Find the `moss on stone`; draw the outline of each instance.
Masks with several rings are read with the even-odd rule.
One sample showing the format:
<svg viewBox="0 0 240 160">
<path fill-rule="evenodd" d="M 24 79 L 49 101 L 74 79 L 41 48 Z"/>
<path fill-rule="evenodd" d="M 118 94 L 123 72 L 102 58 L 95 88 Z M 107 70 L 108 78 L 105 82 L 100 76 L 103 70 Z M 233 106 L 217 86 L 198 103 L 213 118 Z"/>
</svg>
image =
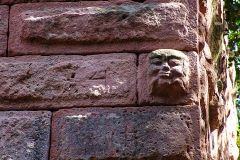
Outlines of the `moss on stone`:
<svg viewBox="0 0 240 160">
<path fill-rule="evenodd" d="M 209 42 L 208 42 L 209 44 L 213 59 L 213 60 L 216 64 L 219 58 L 220 56 L 221 58 L 222 48 L 222 41 L 224 28 L 222 23 L 218 21 L 218 16 L 215 16 L 213 19 L 210 30 Z"/>
</svg>

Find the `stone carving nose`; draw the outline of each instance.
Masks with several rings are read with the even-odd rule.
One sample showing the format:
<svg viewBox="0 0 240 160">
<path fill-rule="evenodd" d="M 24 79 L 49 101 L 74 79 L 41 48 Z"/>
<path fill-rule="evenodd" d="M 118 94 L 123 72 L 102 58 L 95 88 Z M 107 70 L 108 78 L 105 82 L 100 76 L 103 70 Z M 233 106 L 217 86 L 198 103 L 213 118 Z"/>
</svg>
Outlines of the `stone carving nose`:
<svg viewBox="0 0 240 160">
<path fill-rule="evenodd" d="M 168 63 L 167 62 L 163 62 L 161 66 L 161 69 L 165 71 L 171 70 L 170 69 L 170 67 Z"/>
</svg>

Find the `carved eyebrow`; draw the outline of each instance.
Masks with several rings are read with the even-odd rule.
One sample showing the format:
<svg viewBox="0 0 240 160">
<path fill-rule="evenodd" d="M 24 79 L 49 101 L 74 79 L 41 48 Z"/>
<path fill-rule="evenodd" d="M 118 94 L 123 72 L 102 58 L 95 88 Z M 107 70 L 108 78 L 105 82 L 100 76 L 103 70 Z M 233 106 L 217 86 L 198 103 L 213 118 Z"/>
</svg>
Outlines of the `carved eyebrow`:
<svg viewBox="0 0 240 160">
<path fill-rule="evenodd" d="M 149 62 L 149 63 L 153 64 L 158 63 L 162 61 L 162 59 L 158 58 L 152 58 L 154 59 L 150 59 Z"/>
<path fill-rule="evenodd" d="M 148 59 L 152 60 L 157 59 L 162 59 L 163 57 L 167 59 L 176 59 L 180 60 L 183 58 L 173 55 L 168 56 L 162 55 L 156 55 L 152 56 Z"/>
<path fill-rule="evenodd" d="M 164 55 L 160 55 L 154 54 L 153 56 L 152 54 L 149 58 L 150 60 L 157 59 L 162 59 L 162 57 L 166 57 L 164 58 L 168 57 Z"/>
<path fill-rule="evenodd" d="M 170 55 L 172 56 L 168 56 L 167 59 L 176 59 L 181 60 L 183 58 L 179 57 L 176 57 L 178 56 Z"/>
</svg>

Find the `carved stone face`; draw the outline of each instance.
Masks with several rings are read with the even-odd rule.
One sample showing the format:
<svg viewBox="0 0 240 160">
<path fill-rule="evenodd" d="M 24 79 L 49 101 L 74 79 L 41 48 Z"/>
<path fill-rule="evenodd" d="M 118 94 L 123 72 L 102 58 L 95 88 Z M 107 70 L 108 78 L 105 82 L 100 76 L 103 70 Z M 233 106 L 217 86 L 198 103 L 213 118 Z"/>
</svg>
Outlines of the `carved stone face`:
<svg viewBox="0 0 240 160">
<path fill-rule="evenodd" d="M 178 97 L 188 92 L 187 91 L 189 86 L 189 62 L 188 58 L 183 52 L 169 49 L 162 49 L 154 51 L 149 55 L 148 64 L 148 89 L 150 94 L 156 96 L 165 96 Z"/>
</svg>

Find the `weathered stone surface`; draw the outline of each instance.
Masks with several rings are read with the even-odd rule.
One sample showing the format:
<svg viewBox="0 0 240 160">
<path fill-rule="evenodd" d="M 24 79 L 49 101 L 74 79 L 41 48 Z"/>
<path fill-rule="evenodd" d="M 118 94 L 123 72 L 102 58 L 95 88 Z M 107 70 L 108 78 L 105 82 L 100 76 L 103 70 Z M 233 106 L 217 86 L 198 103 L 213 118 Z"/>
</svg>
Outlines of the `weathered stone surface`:
<svg viewBox="0 0 240 160">
<path fill-rule="evenodd" d="M 195 30 L 197 18 L 188 14 L 193 12 L 188 3 L 170 2 L 160 3 L 154 2 L 141 4 L 134 2 L 127 2 L 121 5 L 116 2 L 101 2 L 61 3 L 56 3 L 19 4 L 11 7 L 10 24 L 10 32 L 9 55 L 12 56 L 16 55 L 35 54 L 47 55 L 52 54 L 84 54 L 118 52 L 140 52 L 151 51 L 160 48 L 171 48 L 181 50 L 197 50 L 197 34 Z"/>
<path fill-rule="evenodd" d="M 199 74 L 198 57 L 195 51 L 184 52 L 173 50 L 165 49 L 161 49 L 148 54 L 142 54 L 139 56 L 138 79 L 138 85 L 139 105 L 156 105 L 163 104 L 167 105 L 186 104 L 198 104 L 199 88 Z M 151 60 L 152 54 L 156 52 L 161 52 L 161 54 L 166 52 L 167 55 L 158 61 L 154 60 L 155 59 Z M 161 66 L 165 64 L 159 64 L 165 57 L 169 61 L 167 67 L 171 66 L 166 71 L 166 66 Z M 163 88 L 153 84 L 155 78 L 157 83 L 158 81 L 158 85 L 163 82 Z M 166 74 L 169 74 L 169 77 L 172 77 L 172 79 L 166 78 Z M 186 57 L 185 60 L 180 60 L 182 56 Z M 161 78 L 162 72 L 168 72 L 164 73 L 164 77 Z M 173 53 L 180 56 L 181 57 L 176 57 L 173 54 Z M 175 59 L 173 61 L 171 57 L 175 57 Z M 170 63 L 174 63 L 172 67 Z M 181 82 L 182 84 L 178 84 Z"/>
<path fill-rule="evenodd" d="M 202 159 L 200 156 L 201 149 L 200 148 L 200 110 L 198 106 L 158 106 L 158 107 L 106 108 L 68 109 L 61 110 L 54 113 L 53 117 L 51 149 L 50 154 L 50 158 L 53 160 L 64 160 L 62 159 L 75 160 L 80 159 L 84 160 L 93 159 L 97 160 L 104 159 L 138 159 L 171 160 L 175 159 L 188 160 L 193 160 Z"/>
<path fill-rule="evenodd" d="M 30 3 L 45 2 L 72 2 L 81 1 L 79 0 L 0 0 L 0 4 L 5 4 L 9 5 L 21 3 Z"/>
<path fill-rule="evenodd" d="M 7 46 L 7 40 L 8 24 L 9 8 L 10 7 L 6 6 L 2 5 L 4 6 L 0 6 L 0 56 L 6 56 Z"/>
<path fill-rule="evenodd" d="M 20 112 L 12 111 L 8 111 L 4 112 L 0 112 L 0 140 L 1 138 L 0 145 L 0 159 L 5 160 L 48 160 L 49 148 L 50 134 L 51 116 L 51 112 L 47 111 L 18 111 Z"/>
<path fill-rule="evenodd" d="M 136 54 L 131 54 L 124 53 L 120 54 L 108 54 L 84 56 L 73 55 L 71 56 L 28 56 L 4 58 L 0 59 L 0 110 L 19 109 L 44 109 L 70 107 L 89 106 L 132 106 L 136 104 Z"/>
</svg>

